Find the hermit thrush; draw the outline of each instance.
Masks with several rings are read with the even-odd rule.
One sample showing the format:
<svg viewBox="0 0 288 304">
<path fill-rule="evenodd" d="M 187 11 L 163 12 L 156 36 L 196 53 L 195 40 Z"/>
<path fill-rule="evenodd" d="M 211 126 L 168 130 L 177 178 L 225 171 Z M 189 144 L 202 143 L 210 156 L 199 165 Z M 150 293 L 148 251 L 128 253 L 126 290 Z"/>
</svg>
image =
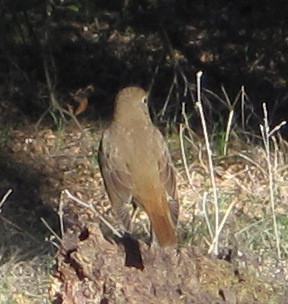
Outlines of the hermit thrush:
<svg viewBox="0 0 288 304">
<path fill-rule="evenodd" d="M 163 247 L 173 245 L 177 243 L 176 226 L 178 218 L 179 208 L 176 185 L 175 174 L 169 151 L 166 145 L 163 137 L 159 130 L 154 126 L 149 115 L 147 103 L 147 94 L 142 88 L 133 86 L 122 89 L 116 96 L 114 113 L 111 125 L 104 131 L 99 149 L 99 162 L 102 176 L 113 208 L 115 212 L 127 228 L 130 223 L 130 216 L 125 207 L 125 203 L 132 202 L 143 208 L 147 214 L 152 225 L 152 229 L 155 234 L 159 244 Z"/>
</svg>

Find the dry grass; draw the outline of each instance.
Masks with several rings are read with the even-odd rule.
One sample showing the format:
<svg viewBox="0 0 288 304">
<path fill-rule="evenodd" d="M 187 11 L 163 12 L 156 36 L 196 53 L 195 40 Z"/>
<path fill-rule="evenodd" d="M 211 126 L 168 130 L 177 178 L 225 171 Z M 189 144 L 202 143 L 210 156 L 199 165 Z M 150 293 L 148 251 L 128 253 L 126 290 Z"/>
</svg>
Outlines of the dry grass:
<svg viewBox="0 0 288 304">
<path fill-rule="evenodd" d="M 271 224 L 272 216 L 271 209 L 269 205 L 269 175 L 267 169 L 266 157 L 265 150 L 260 147 L 251 147 L 250 151 L 245 150 L 231 153 L 225 157 L 218 158 L 217 163 L 214 167 L 216 175 L 216 183 L 219 201 L 221 219 L 230 205 L 234 205 L 231 216 L 228 216 L 227 225 L 229 226 L 233 225 L 234 231 L 233 233 L 238 237 L 245 235 L 245 243 L 241 242 L 242 246 L 246 243 L 251 248 L 254 239 L 261 243 L 264 249 L 275 251 L 275 241 L 273 233 L 273 224 L 268 231 L 263 231 L 261 227 Z M 207 171 L 206 162 L 199 154 L 199 159 L 195 161 L 193 152 L 193 162 L 191 166 L 192 183 L 194 187 L 190 187 L 184 179 L 181 184 L 182 204 L 182 217 L 185 217 L 185 222 L 195 220 L 195 217 L 201 219 L 201 229 L 209 231 L 204 218 L 213 216 L 212 199 L 210 183 L 207 177 Z M 286 171 L 286 165 L 278 163 L 277 167 L 274 172 L 274 186 L 276 205 L 276 214 L 281 220 L 287 210 L 287 195 L 286 188 L 288 175 Z M 279 150 L 273 156 L 283 160 L 286 153 Z M 267 234 L 265 238 L 269 237 L 269 241 L 262 243 L 261 234 Z M 287 248 L 285 242 L 280 245 L 287 254 Z M 283 230 L 282 237 L 285 239 L 287 231 Z M 195 209 L 194 214 L 191 211 L 193 204 Z M 259 226 L 259 230 L 255 230 L 255 226 Z M 213 223 L 213 217 L 209 221 Z M 209 237 L 208 233 L 205 237 Z"/>
<path fill-rule="evenodd" d="M 48 296 L 48 292 L 50 284 L 49 268 L 52 266 L 52 257 L 47 255 L 26 260 L 22 260 L 21 255 L 14 252 L 10 259 L 0 266 L 0 304 L 20 304 L 24 303 L 31 304 L 46 304 L 50 303 Z"/>
</svg>

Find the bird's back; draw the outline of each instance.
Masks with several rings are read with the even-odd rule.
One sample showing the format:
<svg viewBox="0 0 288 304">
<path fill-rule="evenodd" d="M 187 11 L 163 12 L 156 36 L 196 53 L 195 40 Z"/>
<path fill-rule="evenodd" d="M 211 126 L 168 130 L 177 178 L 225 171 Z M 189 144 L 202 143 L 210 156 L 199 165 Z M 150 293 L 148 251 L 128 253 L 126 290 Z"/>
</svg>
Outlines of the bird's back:
<svg viewBox="0 0 288 304">
<path fill-rule="evenodd" d="M 167 246 L 175 244 L 177 240 L 175 226 L 177 222 L 178 214 L 178 205 L 173 166 L 171 161 L 169 152 L 163 137 L 157 128 L 153 125 L 149 115 L 147 105 L 143 99 L 146 93 L 141 89 L 133 87 L 120 91 L 116 98 L 116 105 L 112 123 L 103 135 L 99 153 L 99 159 L 101 170 L 110 199 L 116 212 L 125 223 L 126 221 L 126 213 L 122 206 L 125 202 L 133 200 L 135 202 L 140 204 L 147 213 L 152 224 L 153 229 L 161 246 Z M 170 201 L 174 202 L 175 208 L 171 205 Z"/>
<path fill-rule="evenodd" d="M 154 186 L 161 183 L 158 168 L 158 162 L 163 152 L 163 147 L 162 145 L 163 139 L 157 129 L 152 125 L 147 126 L 138 124 L 130 127 L 129 125 L 125 127 L 125 129 L 120 130 L 119 127 L 116 131 L 117 133 L 117 139 L 119 140 L 118 151 L 119 156 L 128 167 L 131 173 L 131 180 L 137 185 L 146 183 L 148 188 L 154 182 Z"/>
</svg>

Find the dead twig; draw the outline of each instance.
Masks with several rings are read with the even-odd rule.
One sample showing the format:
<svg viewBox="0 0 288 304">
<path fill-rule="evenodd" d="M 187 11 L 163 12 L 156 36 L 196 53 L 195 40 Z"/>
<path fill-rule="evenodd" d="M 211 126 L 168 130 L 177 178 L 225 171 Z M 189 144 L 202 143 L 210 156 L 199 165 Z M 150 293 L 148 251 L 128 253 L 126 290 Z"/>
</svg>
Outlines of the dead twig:
<svg viewBox="0 0 288 304">
<path fill-rule="evenodd" d="M 102 222 L 114 233 L 117 237 L 122 238 L 123 236 L 120 232 L 113 227 L 102 215 L 93 205 L 87 204 L 82 201 L 76 197 L 71 194 L 66 188 L 64 191 L 70 199 L 71 199 L 80 205 L 87 208 L 91 210 L 96 214 L 97 214 Z"/>
<path fill-rule="evenodd" d="M 13 191 L 12 189 L 9 189 L 2 198 L 0 202 L 0 213 L 2 210 L 1 209 L 4 203 L 7 199 L 8 197 Z"/>
</svg>

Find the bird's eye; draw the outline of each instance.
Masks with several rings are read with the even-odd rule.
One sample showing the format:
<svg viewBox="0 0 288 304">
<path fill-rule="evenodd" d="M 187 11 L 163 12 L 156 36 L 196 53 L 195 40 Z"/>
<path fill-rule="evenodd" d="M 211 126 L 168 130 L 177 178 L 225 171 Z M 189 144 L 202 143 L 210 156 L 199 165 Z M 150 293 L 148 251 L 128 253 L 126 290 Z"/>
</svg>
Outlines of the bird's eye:
<svg viewBox="0 0 288 304">
<path fill-rule="evenodd" d="M 144 96 L 141 101 L 143 102 L 141 103 L 147 104 L 148 99 L 147 96 Z"/>
</svg>

